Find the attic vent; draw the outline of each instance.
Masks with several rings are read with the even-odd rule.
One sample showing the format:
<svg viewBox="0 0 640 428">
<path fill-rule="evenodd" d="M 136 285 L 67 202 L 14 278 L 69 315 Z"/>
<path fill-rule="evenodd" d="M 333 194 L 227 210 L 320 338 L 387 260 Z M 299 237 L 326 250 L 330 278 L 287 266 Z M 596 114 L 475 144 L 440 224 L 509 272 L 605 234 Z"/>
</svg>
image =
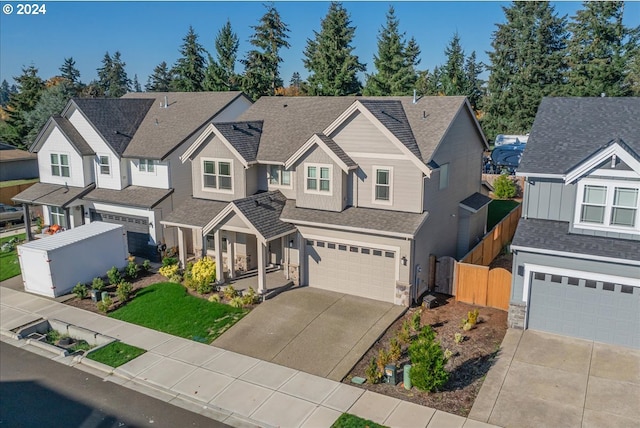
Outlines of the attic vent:
<svg viewBox="0 0 640 428">
<path fill-rule="evenodd" d="M 233 130 L 240 130 L 240 128 L 235 124 L 233 124 L 232 127 Z"/>
<path fill-rule="evenodd" d="M 259 200 L 255 200 L 255 204 L 257 208 L 258 207 L 262 205 L 261 204 Z"/>
<path fill-rule="evenodd" d="M 168 97 L 166 94 L 164 97 L 164 108 L 168 108 Z"/>
<path fill-rule="evenodd" d="M 283 106 L 284 108 L 288 107 L 288 104 L 284 104 Z"/>
<path fill-rule="evenodd" d="M 614 154 L 611 159 L 611 168 L 615 168 L 617 163 L 617 155 Z"/>
</svg>

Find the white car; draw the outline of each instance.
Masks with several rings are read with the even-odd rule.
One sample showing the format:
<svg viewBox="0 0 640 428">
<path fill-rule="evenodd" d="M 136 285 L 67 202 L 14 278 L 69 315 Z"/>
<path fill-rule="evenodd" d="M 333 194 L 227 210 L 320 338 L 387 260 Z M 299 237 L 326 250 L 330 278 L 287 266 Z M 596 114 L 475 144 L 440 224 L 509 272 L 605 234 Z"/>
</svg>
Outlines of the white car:
<svg viewBox="0 0 640 428">
<path fill-rule="evenodd" d="M 529 135 L 508 135 L 500 134 L 496 136 L 494 144 L 495 147 L 506 145 L 515 144 L 526 144 L 528 140 Z"/>
<path fill-rule="evenodd" d="M 10 222 L 20 222 L 20 223 L 24 222 L 24 211 L 22 207 L 16 207 L 0 203 L 0 225 L 5 225 Z"/>
</svg>

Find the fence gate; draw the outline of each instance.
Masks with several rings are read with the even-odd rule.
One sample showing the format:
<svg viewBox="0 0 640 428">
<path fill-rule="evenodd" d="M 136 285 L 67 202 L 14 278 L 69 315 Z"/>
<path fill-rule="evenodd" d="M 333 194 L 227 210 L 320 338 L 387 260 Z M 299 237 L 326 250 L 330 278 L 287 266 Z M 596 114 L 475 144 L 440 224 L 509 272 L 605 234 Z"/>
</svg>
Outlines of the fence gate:
<svg viewBox="0 0 640 428">
<path fill-rule="evenodd" d="M 435 290 L 440 293 L 451 295 L 456 295 L 456 292 L 453 279 L 454 279 L 454 273 L 456 261 L 453 257 L 444 256 L 437 259 L 435 271 Z"/>
</svg>

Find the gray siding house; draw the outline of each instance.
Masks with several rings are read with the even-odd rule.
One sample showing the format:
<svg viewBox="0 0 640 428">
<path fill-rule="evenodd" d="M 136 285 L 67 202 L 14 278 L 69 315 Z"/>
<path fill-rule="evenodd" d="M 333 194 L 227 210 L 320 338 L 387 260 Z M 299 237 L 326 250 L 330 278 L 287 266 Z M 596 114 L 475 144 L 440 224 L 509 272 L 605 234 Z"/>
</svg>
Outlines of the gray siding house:
<svg viewBox="0 0 640 428">
<path fill-rule="evenodd" d="M 640 349 L 640 98 L 546 98 L 541 102 L 517 175 L 525 177 L 523 213 L 511 246 L 514 255 L 512 292 L 509 319 L 510 327 L 534 329 Z"/>
<path fill-rule="evenodd" d="M 212 123 L 202 130 L 181 157 L 182 162 L 191 163 L 193 196 L 160 222 L 166 227 L 177 229 L 181 262 L 186 263 L 188 257 L 213 256 L 228 278 L 256 269 L 260 293 L 265 291 L 265 266 L 280 265 L 287 276 L 299 284 L 406 305 L 417 299 L 428 288 L 430 256 L 454 256 L 465 253 L 484 233 L 489 199 L 481 194 L 482 154 L 487 145 L 467 100 L 462 97 L 262 97 L 235 121 Z"/>
</svg>

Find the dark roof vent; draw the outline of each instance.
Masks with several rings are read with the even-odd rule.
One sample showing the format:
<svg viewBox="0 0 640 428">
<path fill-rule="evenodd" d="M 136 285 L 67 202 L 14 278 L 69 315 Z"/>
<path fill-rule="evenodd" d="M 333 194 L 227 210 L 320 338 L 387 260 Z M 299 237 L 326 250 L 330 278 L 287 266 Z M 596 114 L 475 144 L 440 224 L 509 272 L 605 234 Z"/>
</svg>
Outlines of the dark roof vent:
<svg viewBox="0 0 640 428">
<path fill-rule="evenodd" d="M 261 205 L 260 201 L 259 200 L 255 200 L 255 203 L 256 207 L 260 207 Z"/>
<path fill-rule="evenodd" d="M 288 107 L 288 104 L 283 104 L 284 109 L 285 108 Z"/>
</svg>

